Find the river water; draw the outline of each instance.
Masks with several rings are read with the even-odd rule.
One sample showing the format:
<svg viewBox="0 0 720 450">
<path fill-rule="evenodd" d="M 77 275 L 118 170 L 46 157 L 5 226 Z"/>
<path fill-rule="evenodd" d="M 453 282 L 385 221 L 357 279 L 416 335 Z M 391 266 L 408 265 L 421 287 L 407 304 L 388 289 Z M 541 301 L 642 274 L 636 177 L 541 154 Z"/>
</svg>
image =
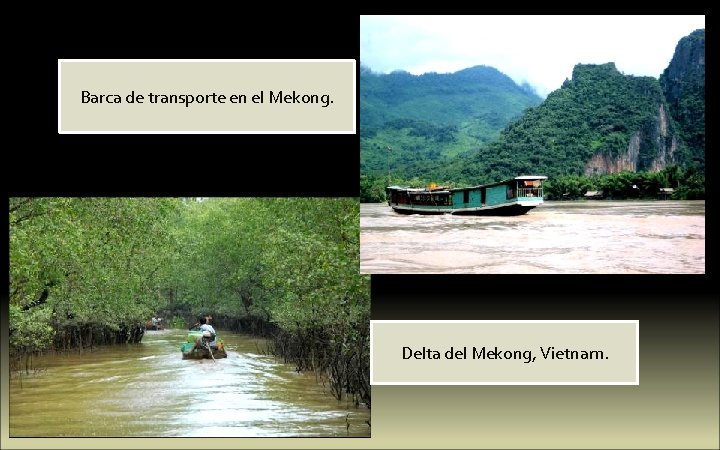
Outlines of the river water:
<svg viewBox="0 0 720 450">
<path fill-rule="evenodd" d="M 387 204 L 361 204 L 360 212 L 361 272 L 371 274 L 452 273 L 502 274 L 588 273 L 605 274 L 630 273 L 664 274 L 675 273 L 705 274 L 705 201 L 568 201 L 564 202 L 547 202 L 522 216 L 498 217 L 404 215 L 393 212 Z"/>
<path fill-rule="evenodd" d="M 33 358 L 34 371 L 29 375 L 13 376 L 10 381 L 9 437 L 65 437 L 69 436 L 132 437 L 202 436 L 207 437 L 325 437 L 370 436 L 370 411 L 361 405 L 358 409 L 350 402 L 336 400 L 315 376 L 296 372 L 293 365 L 283 363 L 263 353 L 264 342 L 250 337 L 218 330 L 227 348 L 228 358 L 215 360 L 182 360 L 180 346 L 188 333 L 184 330 L 147 331 L 140 344 L 102 347 L 87 351 Z"/>
</svg>

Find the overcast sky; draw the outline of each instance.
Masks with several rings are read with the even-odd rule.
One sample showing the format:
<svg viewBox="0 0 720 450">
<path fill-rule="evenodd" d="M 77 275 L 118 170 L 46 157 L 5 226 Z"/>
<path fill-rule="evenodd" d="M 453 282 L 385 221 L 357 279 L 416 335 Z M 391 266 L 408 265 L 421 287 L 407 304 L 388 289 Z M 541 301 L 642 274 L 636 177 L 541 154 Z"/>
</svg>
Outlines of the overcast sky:
<svg viewBox="0 0 720 450">
<path fill-rule="evenodd" d="M 595 64 L 614 62 L 618 70 L 628 75 L 659 77 L 670 61 L 679 40 L 696 29 L 705 28 L 705 16 L 361 16 L 360 46 L 361 50 L 361 64 L 377 72 L 388 73 L 394 70 L 404 70 L 414 74 L 430 72 L 447 73 L 478 65 L 494 67 L 512 78 L 519 84 L 526 81 L 543 97 L 560 86 L 566 78 L 572 78 L 572 68 L 578 63 Z"/>
</svg>

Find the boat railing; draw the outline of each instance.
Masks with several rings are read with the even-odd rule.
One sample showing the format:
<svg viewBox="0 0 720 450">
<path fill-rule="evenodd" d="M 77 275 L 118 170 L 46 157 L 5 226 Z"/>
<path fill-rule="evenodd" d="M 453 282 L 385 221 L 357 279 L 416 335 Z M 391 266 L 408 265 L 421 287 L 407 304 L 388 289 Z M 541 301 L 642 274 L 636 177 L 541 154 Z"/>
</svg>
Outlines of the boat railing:
<svg viewBox="0 0 720 450">
<path fill-rule="evenodd" d="M 530 188 L 518 188 L 518 197 L 538 197 L 542 198 L 543 196 L 543 189 L 541 188 L 532 187 Z"/>
</svg>

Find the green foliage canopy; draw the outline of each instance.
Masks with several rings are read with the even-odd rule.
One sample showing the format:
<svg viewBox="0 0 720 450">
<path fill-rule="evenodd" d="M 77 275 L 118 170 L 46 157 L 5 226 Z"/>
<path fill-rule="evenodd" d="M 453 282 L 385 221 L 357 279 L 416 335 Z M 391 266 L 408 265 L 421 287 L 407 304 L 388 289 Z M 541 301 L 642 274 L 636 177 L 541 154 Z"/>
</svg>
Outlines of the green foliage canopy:
<svg viewBox="0 0 720 450">
<path fill-rule="evenodd" d="M 361 69 L 360 86 L 360 127 L 361 139 L 360 154 L 361 174 L 368 175 L 392 172 L 402 177 L 412 178 L 429 166 L 472 150 L 495 139 L 504 126 L 521 114 L 524 109 L 539 104 L 542 99 L 525 86 L 519 86 L 507 76 L 491 67 L 477 66 L 449 74 L 429 73 L 417 76 L 402 71 L 389 74 L 377 74 L 366 68 Z"/>
<path fill-rule="evenodd" d="M 53 333 L 46 333 L 49 325 L 53 330 L 84 323 L 116 330 L 125 325 L 143 322 L 159 306 L 157 293 L 172 248 L 168 222 L 180 203 L 172 199 L 126 198 L 10 198 L 10 293 L 12 341 L 17 349 L 37 351 L 50 346 Z"/>
</svg>

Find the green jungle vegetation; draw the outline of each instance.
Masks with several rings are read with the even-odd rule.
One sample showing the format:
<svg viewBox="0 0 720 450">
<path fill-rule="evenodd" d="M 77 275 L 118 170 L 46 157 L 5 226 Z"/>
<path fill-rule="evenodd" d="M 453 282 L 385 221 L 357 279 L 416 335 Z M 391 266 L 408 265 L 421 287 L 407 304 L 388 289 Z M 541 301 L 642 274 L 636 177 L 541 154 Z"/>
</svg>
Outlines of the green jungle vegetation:
<svg viewBox="0 0 720 450">
<path fill-rule="evenodd" d="M 698 60 L 704 60 L 705 54 L 705 29 L 695 31 L 679 41 L 670 64 L 660 77 L 659 80 L 670 108 L 671 115 L 677 120 L 682 138 L 689 147 L 694 164 L 704 169 L 705 149 L 705 76 L 704 65 L 694 64 Z"/>
<path fill-rule="evenodd" d="M 511 121 L 496 135 L 484 134 L 485 129 L 465 120 L 464 126 L 452 125 L 432 114 L 422 115 L 427 109 L 416 105 L 413 114 L 406 112 L 404 117 L 379 117 L 378 107 L 362 108 L 367 96 L 364 91 L 377 92 L 377 87 L 369 87 L 368 77 L 361 78 L 361 156 L 360 193 L 362 202 L 381 202 L 385 200 L 385 186 L 390 185 L 423 186 L 433 183 L 453 187 L 490 183 L 520 175 L 547 175 L 546 193 L 550 199 L 569 199 L 583 197 L 577 189 L 604 190 L 608 198 L 657 197 L 656 187 L 674 187 L 674 199 L 704 199 L 704 67 L 692 63 L 704 57 L 704 30 L 699 30 L 680 41 L 672 62 L 661 78 L 627 76 L 618 71 L 613 63 L 594 65 L 579 64 L 575 66 L 571 80 L 566 80 L 561 88 L 551 93 L 542 104 L 525 108 L 523 115 Z M 637 173 L 587 174 L 586 164 L 594 155 L 615 161 L 628 153 L 632 137 L 637 139 Z M 440 88 L 428 91 L 428 104 L 432 110 L 441 110 Z M 470 151 L 466 149 L 474 130 L 483 135 Z M 655 160 L 669 161 L 664 170 L 653 174 Z M 458 105 L 454 98 L 463 96 L 459 89 L 445 107 L 449 109 Z M 508 111 L 499 96 L 490 107 Z M 423 95 L 414 88 L 412 97 L 417 105 L 422 103 Z M 660 123 L 659 111 L 662 107 L 668 113 L 666 123 Z M 399 73 L 396 79 L 415 80 L 411 75 Z M 456 121 L 462 121 L 462 108 L 456 108 Z M 448 92 L 458 88 L 445 79 Z M 398 81 L 394 90 L 401 91 L 405 85 Z M 659 134 L 661 128 L 668 129 L 665 137 Z M 367 131 L 362 129 L 363 124 L 370 124 Z M 398 109 L 386 108 L 396 114 Z M 670 160 L 670 149 L 675 149 Z M 394 91 L 394 97 L 403 97 Z"/>
<path fill-rule="evenodd" d="M 703 199 L 705 194 L 704 175 L 693 168 L 685 169 L 673 164 L 658 172 L 633 172 L 627 171 L 611 174 L 591 176 L 577 175 L 563 175 L 551 178 L 544 182 L 544 198 L 548 200 L 574 200 L 583 199 L 587 191 L 602 191 L 604 199 L 658 199 L 659 188 L 672 187 L 674 191 L 671 198 L 692 200 Z M 360 194 L 364 202 L 375 203 L 386 201 L 385 190 L 386 186 L 392 185 L 422 187 L 430 185 L 427 181 L 416 177 L 408 180 L 395 176 L 383 176 L 363 175 L 360 181 Z M 449 182 L 441 185 L 450 188 L 462 187 L 466 184 Z"/>
<path fill-rule="evenodd" d="M 80 351 L 100 345 L 115 344 L 130 345 L 141 341 L 147 319 L 157 314 L 176 326 L 188 327 L 202 314 L 213 314 L 216 328 L 260 335 L 271 340 L 271 352 L 305 371 L 314 371 L 328 382 L 336 399 L 349 398 L 370 406 L 369 365 L 369 331 L 370 309 L 369 276 L 359 275 L 359 205 L 356 198 L 215 198 L 202 201 L 174 198 L 10 198 L 10 245 L 9 348 L 12 369 L 29 371 L 33 354 L 49 351 Z"/>
<path fill-rule="evenodd" d="M 477 66 L 449 74 L 428 73 L 418 76 L 402 71 L 385 74 L 374 73 L 368 67 L 361 67 L 360 80 L 360 126 L 361 142 L 360 161 L 362 173 L 388 172 L 389 165 L 398 173 L 410 173 L 421 170 L 414 167 L 429 163 L 435 165 L 494 140 L 509 122 L 519 117 L 526 108 L 537 105 L 543 100 L 527 85 L 519 86 L 507 76 L 492 67 Z"/>
<path fill-rule="evenodd" d="M 551 93 L 543 104 L 527 111 L 523 117 L 509 125 L 495 141 L 465 158 L 459 158 L 448 165 L 438 168 L 435 175 L 445 179 L 449 177 L 458 178 L 462 181 L 484 183 L 521 174 L 541 174 L 552 178 L 564 175 L 584 175 L 586 162 L 597 153 L 616 158 L 627 151 L 631 136 L 635 131 L 655 127 L 658 108 L 664 101 L 658 80 L 650 77 L 626 76 L 617 71 L 613 63 L 601 65 L 577 65 L 573 72 L 573 79 L 565 82 L 562 88 Z M 647 142 L 640 147 L 639 170 L 646 170 L 657 155 L 658 145 L 650 139 L 652 133 L 646 132 Z"/>
</svg>

